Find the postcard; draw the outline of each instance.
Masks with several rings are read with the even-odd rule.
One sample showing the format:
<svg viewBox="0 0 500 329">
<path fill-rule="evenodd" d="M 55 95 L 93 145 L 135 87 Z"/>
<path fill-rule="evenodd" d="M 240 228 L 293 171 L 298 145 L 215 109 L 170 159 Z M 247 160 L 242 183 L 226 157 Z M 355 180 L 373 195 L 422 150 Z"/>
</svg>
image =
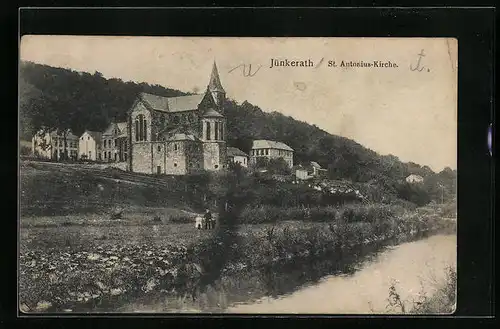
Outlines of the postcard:
<svg viewBox="0 0 500 329">
<path fill-rule="evenodd" d="M 457 141 L 457 104 L 458 40 L 450 38 L 143 37 L 111 36 L 24 35 L 20 42 L 19 85 L 19 236 L 18 301 L 21 314 L 184 313 L 209 314 L 452 314 L 456 305 Z"/>
</svg>

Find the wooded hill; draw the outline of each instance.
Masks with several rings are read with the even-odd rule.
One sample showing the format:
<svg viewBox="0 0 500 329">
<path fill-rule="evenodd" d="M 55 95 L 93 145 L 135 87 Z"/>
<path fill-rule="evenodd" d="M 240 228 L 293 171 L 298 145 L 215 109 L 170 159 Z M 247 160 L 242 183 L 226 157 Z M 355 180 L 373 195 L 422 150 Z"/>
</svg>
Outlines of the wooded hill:
<svg viewBox="0 0 500 329">
<path fill-rule="evenodd" d="M 270 139 L 284 142 L 295 150 L 294 163 L 316 161 L 328 170 L 329 178 L 349 180 L 353 182 L 373 183 L 397 194 L 398 185 L 411 173 L 423 176 L 429 193 L 436 197 L 443 196 L 437 184 L 445 185 L 447 196 L 453 196 L 456 188 L 456 171 L 446 167 L 442 172 L 436 174 L 429 167 L 411 163 L 403 163 L 396 157 L 391 155 L 383 156 L 347 138 L 330 134 L 316 126 L 299 121 L 277 112 L 268 113 L 246 101 L 240 104 L 232 100 L 228 100 L 225 106 L 228 130 L 228 143 L 248 153 L 252 139 Z M 190 94 L 181 91 L 147 83 L 125 82 L 118 78 L 106 79 L 98 72 L 92 74 L 21 61 L 19 78 L 20 108 L 20 129 L 21 139 L 30 140 L 34 132 L 41 126 L 45 126 L 63 129 L 70 128 L 78 135 L 86 129 L 93 130 L 104 130 L 112 120 L 126 121 L 126 114 L 140 91 L 169 97 Z"/>
</svg>

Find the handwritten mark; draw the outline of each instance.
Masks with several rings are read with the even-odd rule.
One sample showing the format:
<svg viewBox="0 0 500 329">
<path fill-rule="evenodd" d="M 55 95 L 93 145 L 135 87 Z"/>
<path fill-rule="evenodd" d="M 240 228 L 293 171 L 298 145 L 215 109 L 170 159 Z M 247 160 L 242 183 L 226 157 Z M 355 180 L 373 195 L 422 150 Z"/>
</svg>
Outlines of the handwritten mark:
<svg viewBox="0 0 500 329">
<path fill-rule="evenodd" d="M 306 83 L 302 82 L 294 82 L 294 85 L 296 89 L 300 91 L 304 91 L 307 87 Z"/>
<path fill-rule="evenodd" d="M 320 67 L 324 60 L 324 57 L 323 57 L 316 66 L 315 68 L 316 68 Z"/>
<path fill-rule="evenodd" d="M 242 69 L 242 75 L 246 77 L 251 77 L 255 76 L 262 66 L 263 65 L 259 65 L 257 69 L 252 73 L 252 64 L 248 64 L 248 71 L 247 68 L 247 64 L 243 64 L 239 65 L 230 70 L 228 73 L 230 73 L 237 69 L 241 67 Z"/>
<path fill-rule="evenodd" d="M 416 67 L 413 67 L 410 63 L 410 70 L 413 71 L 417 71 L 422 72 L 425 68 L 425 66 L 421 65 L 422 63 L 422 58 L 425 57 L 424 50 L 423 48 L 419 54 L 418 53 L 418 58 L 417 62 Z M 430 72 L 430 69 L 427 68 L 427 72 Z"/>
</svg>

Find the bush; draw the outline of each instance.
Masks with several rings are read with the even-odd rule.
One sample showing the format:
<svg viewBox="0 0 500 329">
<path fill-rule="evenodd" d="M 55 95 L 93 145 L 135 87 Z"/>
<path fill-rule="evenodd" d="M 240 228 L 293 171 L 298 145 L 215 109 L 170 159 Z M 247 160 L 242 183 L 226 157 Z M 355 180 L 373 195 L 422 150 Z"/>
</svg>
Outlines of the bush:
<svg viewBox="0 0 500 329">
<path fill-rule="evenodd" d="M 340 209 L 338 213 L 337 220 L 342 220 L 349 223 L 356 222 L 361 222 L 378 223 L 383 220 L 391 217 L 399 213 L 402 213 L 402 208 L 395 206 L 388 205 L 382 204 L 371 204 L 367 205 L 346 205 Z"/>
<path fill-rule="evenodd" d="M 412 202 L 419 206 L 427 205 L 431 200 L 429 193 L 419 184 L 413 184 L 404 182 L 406 183 L 399 184 L 397 187 L 398 198 Z"/>
<path fill-rule="evenodd" d="M 172 223 L 186 224 L 187 223 L 193 223 L 194 221 L 192 217 L 185 214 L 170 214 L 168 217 L 168 221 Z"/>
</svg>

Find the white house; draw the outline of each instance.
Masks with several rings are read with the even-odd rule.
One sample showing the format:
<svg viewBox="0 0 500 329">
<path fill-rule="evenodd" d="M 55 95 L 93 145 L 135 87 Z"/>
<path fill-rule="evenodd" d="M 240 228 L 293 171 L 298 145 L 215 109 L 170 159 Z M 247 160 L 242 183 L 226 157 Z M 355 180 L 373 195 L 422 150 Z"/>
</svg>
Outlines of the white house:
<svg viewBox="0 0 500 329">
<path fill-rule="evenodd" d="M 87 130 L 80 136 L 79 141 L 79 159 L 86 159 L 94 161 L 101 160 L 101 147 L 102 133 L 100 132 L 91 131 Z"/>
<path fill-rule="evenodd" d="M 32 138 L 32 154 L 37 157 L 56 160 L 62 160 L 67 154 L 66 158 L 71 159 L 76 159 L 78 155 L 78 137 L 72 133 L 69 129 L 65 131 L 54 130 L 49 132 L 41 128 Z"/>
<path fill-rule="evenodd" d="M 239 163 L 240 165 L 244 167 L 248 167 L 248 154 L 234 147 L 227 147 L 227 157 L 228 161 L 235 163 Z"/>
<path fill-rule="evenodd" d="M 284 159 L 287 164 L 291 169 L 293 166 L 293 156 L 294 150 L 290 147 L 282 142 L 267 140 L 254 140 L 253 143 L 251 153 L 251 161 L 255 164 L 259 158 L 276 159 L 280 158 Z"/>
<path fill-rule="evenodd" d="M 309 176 L 307 169 L 302 167 L 297 167 L 295 171 L 296 178 L 302 180 L 306 180 L 310 178 L 312 176 Z"/>
<path fill-rule="evenodd" d="M 406 178 L 406 182 L 411 183 L 420 183 L 424 181 L 423 177 L 415 174 L 412 174 L 407 177 Z"/>
</svg>

